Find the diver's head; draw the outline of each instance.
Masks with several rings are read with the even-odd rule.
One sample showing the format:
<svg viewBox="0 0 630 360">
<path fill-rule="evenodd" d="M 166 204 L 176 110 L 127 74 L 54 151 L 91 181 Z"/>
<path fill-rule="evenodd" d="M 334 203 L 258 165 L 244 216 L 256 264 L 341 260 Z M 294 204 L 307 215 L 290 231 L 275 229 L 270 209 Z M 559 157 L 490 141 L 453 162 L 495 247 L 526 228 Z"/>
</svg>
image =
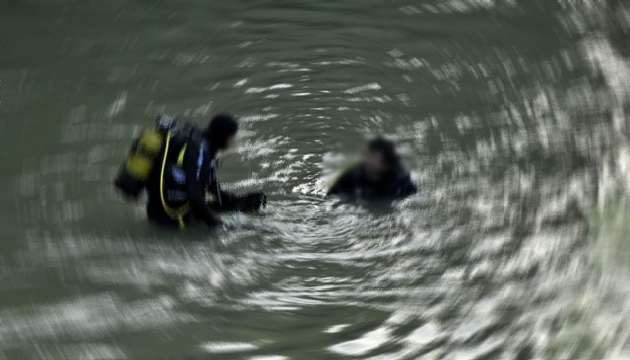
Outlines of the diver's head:
<svg viewBox="0 0 630 360">
<path fill-rule="evenodd" d="M 363 164 L 366 171 L 369 175 L 376 176 L 384 174 L 393 169 L 398 168 L 400 161 L 393 142 L 381 136 L 379 136 L 369 142 L 363 160 Z"/>
<path fill-rule="evenodd" d="M 224 150 L 234 145 L 236 138 L 236 134 L 238 130 L 238 123 L 235 117 L 228 113 L 221 113 L 214 116 L 208 126 L 203 133 L 204 137 L 209 141 L 211 146 L 218 150 Z"/>
</svg>

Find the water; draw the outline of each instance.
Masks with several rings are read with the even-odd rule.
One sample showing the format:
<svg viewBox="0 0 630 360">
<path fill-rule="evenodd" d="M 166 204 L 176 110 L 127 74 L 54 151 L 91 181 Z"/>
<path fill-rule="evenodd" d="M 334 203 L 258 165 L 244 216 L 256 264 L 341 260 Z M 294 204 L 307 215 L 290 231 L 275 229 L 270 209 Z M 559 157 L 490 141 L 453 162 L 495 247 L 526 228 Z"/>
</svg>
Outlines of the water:
<svg viewBox="0 0 630 360">
<path fill-rule="evenodd" d="M 629 256 L 628 244 L 630 147 L 625 113 L 628 109 L 630 5 L 612 0 L 274 1 L 152 1 L 6 0 L 0 3 L 0 190 L 0 359 L 236 359 L 619 359 L 630 358 Z M 240 192 L 263 188 L 271 204 L 261 215 L 224 215 L 230 229 L 211 235 L 201 226 L 182 233 L 162 232 L 146 223 L 142 204 L 127 204 L 113 190 L 111 182 L 134 134 L 160 112 L 177 113 L 202 124 L 217 111 L 231 110 L 243 120 L 239 147 L 224 156 L 219 175 L 225 187 Z M 419 195 L 391 208 L 341 205 L 323 199 L 328 177 L 374 133 L 395 138 L 421 191 Z"/>
</svg>

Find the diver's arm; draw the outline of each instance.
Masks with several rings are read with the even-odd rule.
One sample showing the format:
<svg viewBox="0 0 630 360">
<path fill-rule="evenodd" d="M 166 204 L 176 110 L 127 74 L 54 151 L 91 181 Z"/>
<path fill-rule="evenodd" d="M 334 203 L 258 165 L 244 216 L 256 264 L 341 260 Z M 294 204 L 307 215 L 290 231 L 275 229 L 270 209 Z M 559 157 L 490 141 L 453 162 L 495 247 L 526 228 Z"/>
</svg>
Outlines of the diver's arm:
<svg viewBox="0 0 630 360">
<path fill-rule="evenodd" d="M 207 190 L 215 196 L 216 200 L 208 204 L 210 207 L 219 211 L 236 211 L 249 212 L 258 211 L 261 207 L 265 207 L 267 203 L 267 199 L 265 194 L 262 191 L 249 193 L 243 196 L 239 196 L 229 191 L 222 190 L 217 180 L 216 170 L 213 166 L 211 170 L 210 182 L 208 186 Z"/>
<path fill-rule="evenodd" d="M 219 206 L 223 210 L 232 210 L 236 205 L 236 201 L 237 197 L 233 192 L 223 190 L 218 182 L 216 174 L 216 168 L 213 166 L 210 170 L 210 174 L 208 186 L 207 191 L 214 195 Z"/>
<path fill-rule="evenodd" d="M 221 224 L 220 220 L 207 205 L 205 199 L 204 185 L 207 181 L 208 173 L 207 165 L 208 159 L 206 159 L 203 150 L 197 149 L 193 146 L 189 146 L 184 159 L 184 170 L 186 174 L 188 198 L 191 209 L 194 215 L 203 220 L 210 228 Z"/>
</svg>

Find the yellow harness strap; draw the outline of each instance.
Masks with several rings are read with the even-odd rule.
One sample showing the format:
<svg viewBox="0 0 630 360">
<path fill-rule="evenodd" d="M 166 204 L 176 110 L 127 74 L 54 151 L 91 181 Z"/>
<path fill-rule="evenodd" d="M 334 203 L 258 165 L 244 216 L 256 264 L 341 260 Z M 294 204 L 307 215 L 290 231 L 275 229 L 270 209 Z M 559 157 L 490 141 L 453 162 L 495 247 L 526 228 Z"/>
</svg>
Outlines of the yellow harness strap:
<svg viewBox="0 0 630 360">
<path fill-rule="evenodd" d="M 190 211 L 189 203 L 187 203 L 176 209 L 171 208 L 166 202 L 164 196 L 164 189 L 163 185 L 165 168 L 168 154 L 171 136 L 171 132 L 167 132 L 165 147 L 160 176 L 160 195 L 162 204 L 165 211 L 167 215 L 173 219 L 178 221 L 180 228 L 185 228 L 184 216 Z M 182 166 L 185 152 L 186 148 L 185 144 L 178 157 L 178 166 Z"/>
<path fill-rule="evenodd" d="M 180 152 L 178 156 L 178 160 L 177 161 L 178 166 L 182 167 L 183 165 L 184 157 L 187 146 L 187 144 L 185 144 Z"/>
</svg>

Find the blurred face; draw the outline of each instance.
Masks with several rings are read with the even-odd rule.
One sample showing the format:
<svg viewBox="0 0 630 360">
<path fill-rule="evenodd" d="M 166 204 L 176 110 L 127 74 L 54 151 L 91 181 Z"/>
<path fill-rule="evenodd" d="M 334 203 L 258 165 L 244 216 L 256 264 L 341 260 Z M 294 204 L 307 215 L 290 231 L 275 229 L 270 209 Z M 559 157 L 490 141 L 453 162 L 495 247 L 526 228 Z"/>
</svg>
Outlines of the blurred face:
<svg viewBox="0 0 630 360">
<path fill-rule="evenodd" d="M 231 136 L 227 139 L 226 145 L 226 149 L 230 148 L 234 146 L 236 142 L 236 134 L 235 134 Z"/>
<path fill-rule="evenodd" d="M 386 170 L 386 164 L 384 163 L 383 154 L 377 151 L 369 150 L 369 149 L 365 152 L 363 160 L 366 171 L 371 174 L 380 174 Z"/>
</svg>

